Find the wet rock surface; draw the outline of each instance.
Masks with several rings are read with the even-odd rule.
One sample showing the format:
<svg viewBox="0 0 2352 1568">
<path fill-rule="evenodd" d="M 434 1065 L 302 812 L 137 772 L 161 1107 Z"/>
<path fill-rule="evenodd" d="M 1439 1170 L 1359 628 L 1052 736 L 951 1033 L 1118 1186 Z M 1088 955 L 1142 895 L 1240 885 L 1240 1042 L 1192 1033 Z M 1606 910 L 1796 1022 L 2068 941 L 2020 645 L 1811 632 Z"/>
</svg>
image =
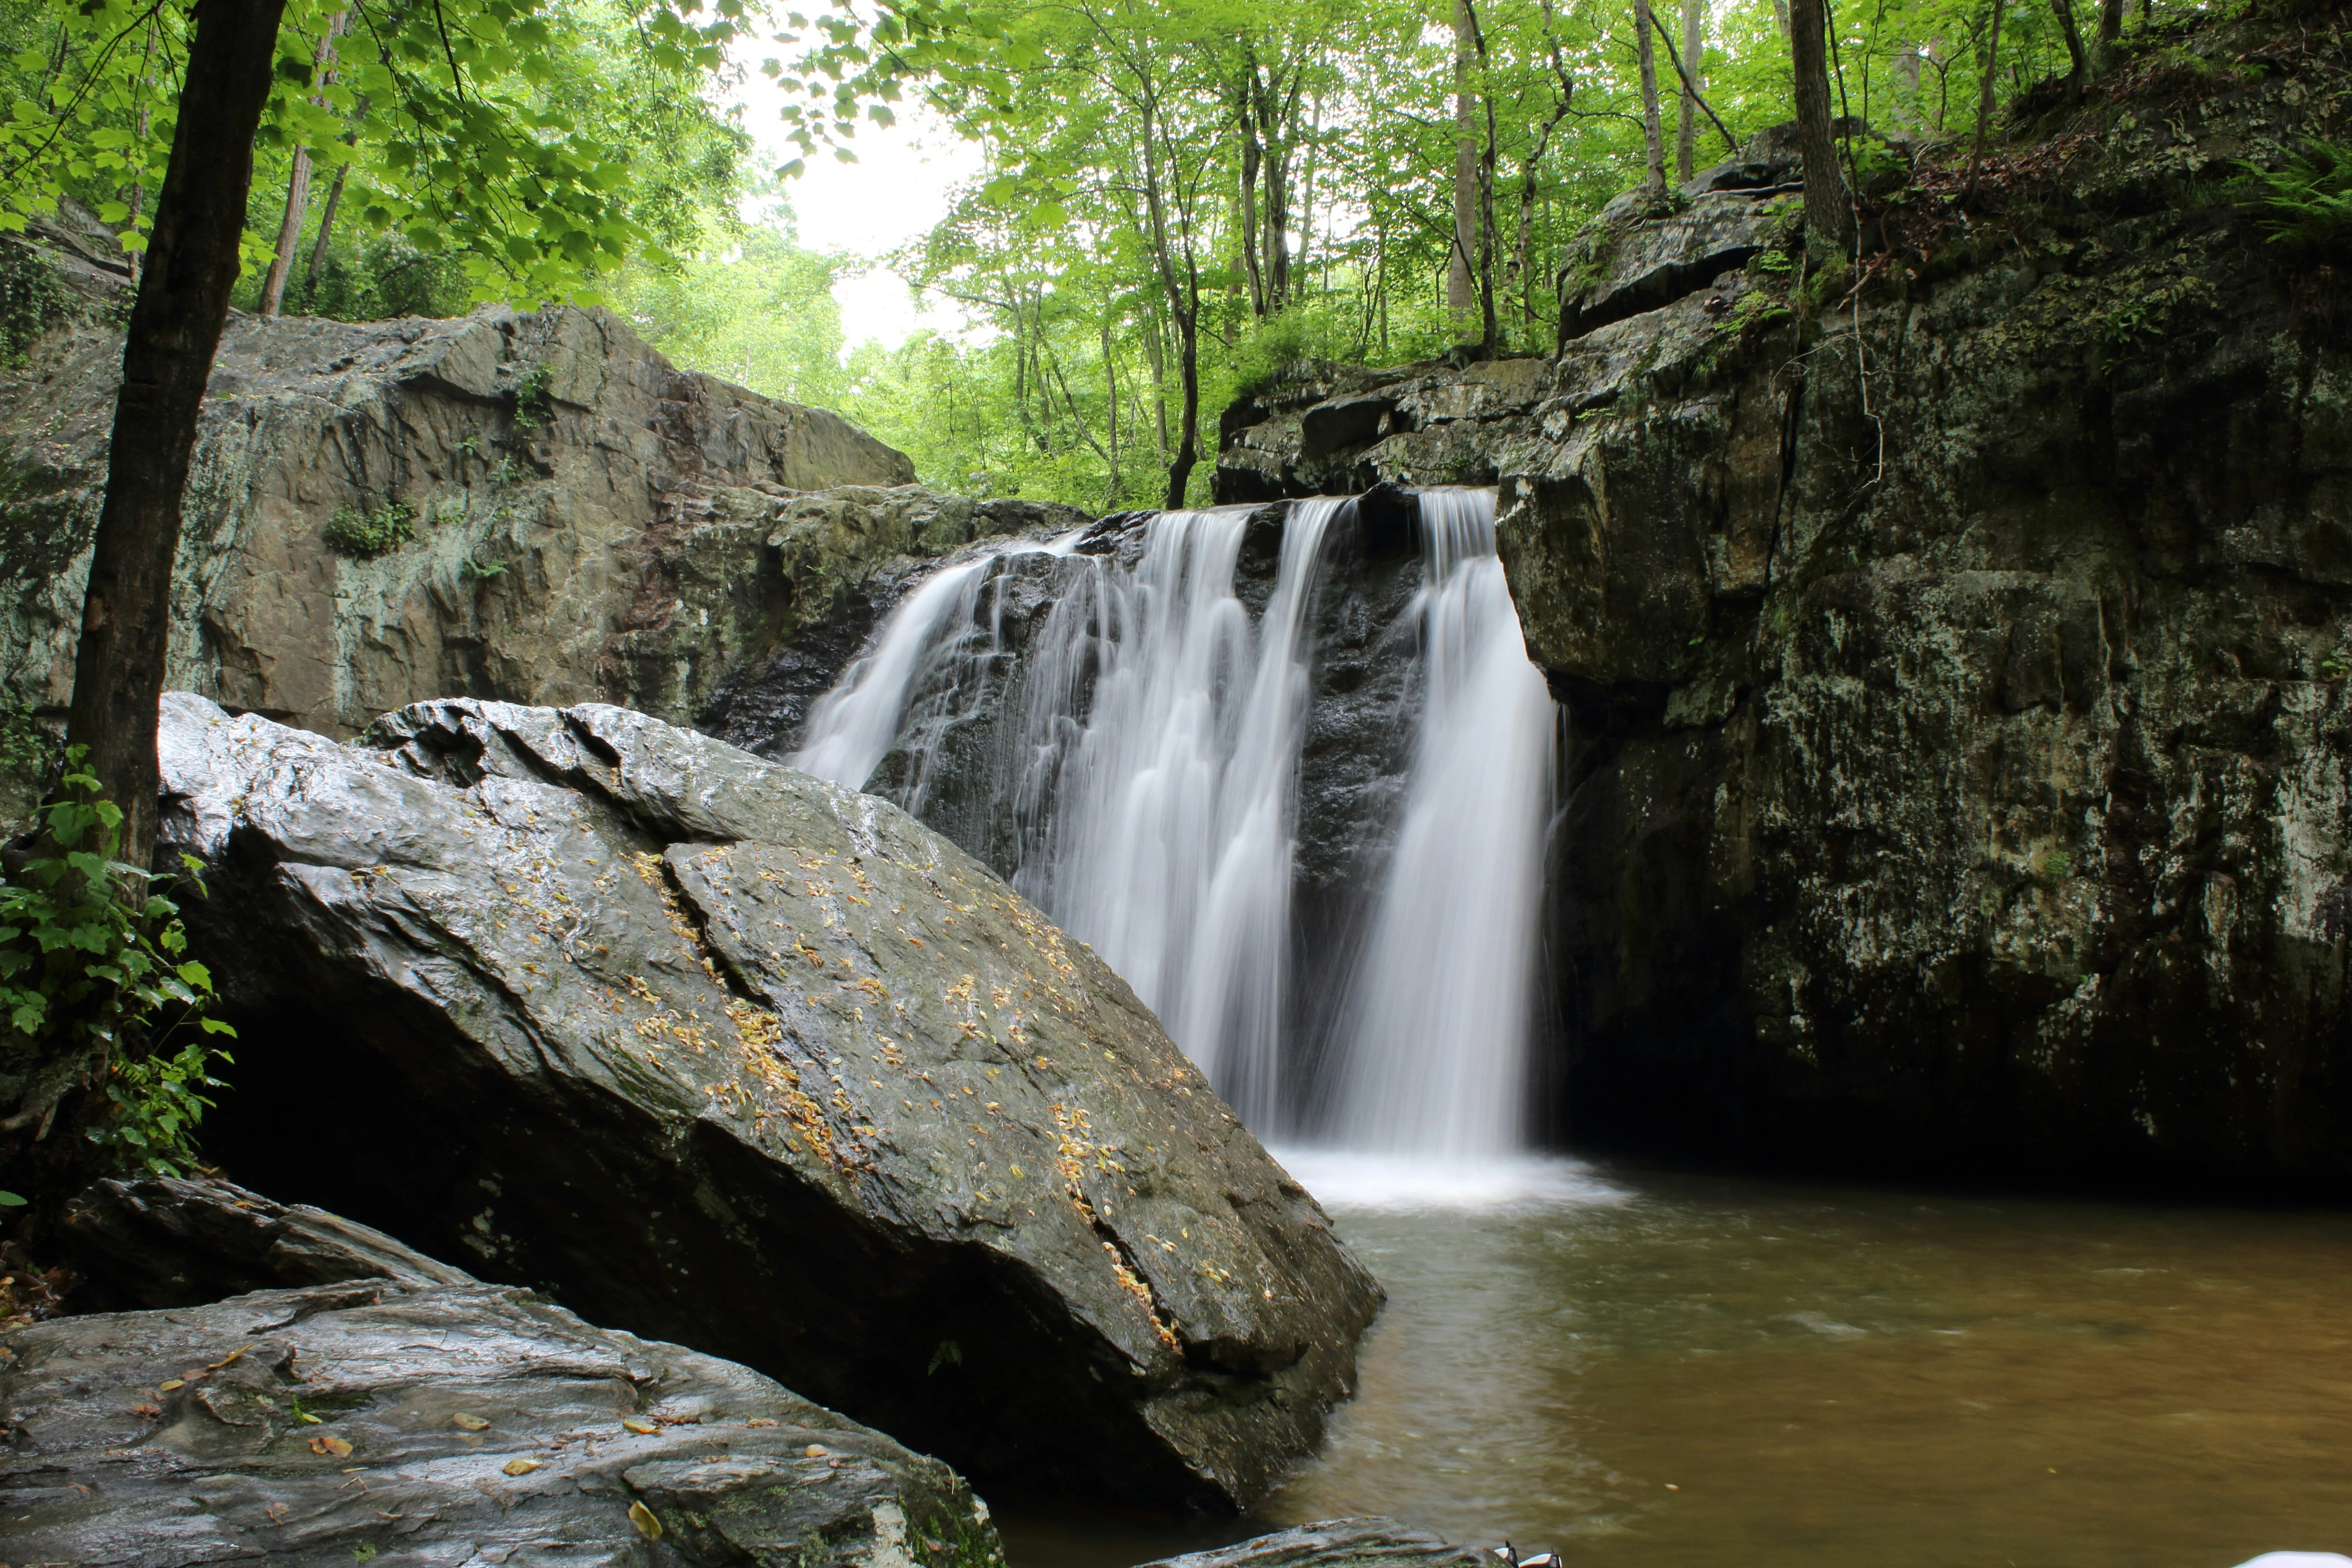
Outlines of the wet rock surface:
<svg viewBox="0 0 2352 1568">
<path fill-rule="evenodd" d="M 2352 544 L 2343 459 L 2352 413 L 2343 333 L 2303 304 L 2311 285 L 2224 211 L 2179 198 L 2188 182 L 2340 130 L 2311 54 L 2268 78 L 2175 102 L 2118 89 L 2066 133 L 2065 218 L 2015 246 L 1955 232 L 1903 285 L 1809 317 L 1784 249 L 1644 310 L 1585 329 L 1598 279 L 1713 272 L 1717 241 L 1682 218 L 1597 233 L 1590 267 L 1568 278 L 1573 336 L 1512 400 L 1496 399 L 1494 366 L 1307 374 L 1261 391 L 1229 416 L 1218 483 L 1234 494 L 1433 476 L 1418 441 L 1500 486 L 1499 543 L 1529 646 L 1572 717 L 1553 853 L 1563 1121 L 1586 1142 L 1859 1172 L 2308 1194 L 2352 1192 Z M 1361 427 L 1365 397 L 1471 411 L 1404 436 Z M 1697 182 L 1758 202 L 1779 182 L 1769 146 Z"/>
<path fill-rule="evenodd" d="M 240 1179 L 282 1201 L 316 1202 L 485 1277 L 543 1288 L 584 1315 L 741 1360 L 982 1478 L 1213 1508 L 1247 1502 L 1319 1437 L 1327 1407 L 1352 1385 L 1354 1345 L 1380 1296 L 1314 1204 L 1213 1097 L 1121 981 L 961 851 L 894 808 L 618 708 L 527 709 L 465 700 L 420 704 L 383 720 L 374 746 L 347 746 L 174 694 L 163 733 L 170 840 L 210 861 L 210 896 L 190 910 L 241 1029 L 236 1082 L 207 1144 Z M 368 1108 L 339 1126 L 331 1157 L 284 1135 L 325 1099 Z"/>
<path fill-rule="evenodd" d="M 1366 1516 L 1321 1521 L 1244 1540 L 1231 1546 L 1160 1560 L 1142 1568 L 1494 1568 L 1496 1560 L 1473 1549 L 1453 1545 L 1432 1534 L 1384 1517 Z"/>
<path fill-rule="evenodd" d="M 479 1284 L 427 1286 L 380 1280 L 242 1295 L 209 1306 L 61 1319 L 0 1334 L 0 1489 L 12 1561 L 163 1568 L 208 1562 L 751 1563 L 795 1568 L 982 1568 L 1003 1560 L 986 1511 L 952 1470 L 739 1366 L 674 1345 L 598 1329 L 521 1289 Z"/>
<path fill-rule="evenodd" d="M 364 1226 L 306 1205 L 283 1205 L 217 1178 L 101 1180 L 70 1201 L 58 1246 L 79 1279 L 75 1302 L 79 1310 L 125 1310 L 196 1305 L 256 1289 L 380 1279 L 412 1286 L 473 1283 L 472 1277 Z"/>
</svg>

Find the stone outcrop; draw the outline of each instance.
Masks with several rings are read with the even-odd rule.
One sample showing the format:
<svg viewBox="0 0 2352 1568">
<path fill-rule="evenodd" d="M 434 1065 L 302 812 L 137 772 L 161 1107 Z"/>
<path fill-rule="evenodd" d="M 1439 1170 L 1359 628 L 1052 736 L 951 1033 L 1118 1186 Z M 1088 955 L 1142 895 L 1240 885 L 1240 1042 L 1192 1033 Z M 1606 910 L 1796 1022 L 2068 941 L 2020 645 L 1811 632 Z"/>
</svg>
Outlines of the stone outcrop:
<svg viewBox="0 0 2352 1568">
<path fill-rule="evenodd" d="M 299 318 L 233 320 L 215 367 L 189 485 L 170 669 L 173 684 L 322 733 L 349 737 L 382 712 L 434 696 L 471 695 L 534 702 L 619 701 L 682 723 L 701 721 L 730 670 L 766 664 L 804 627 L 868 621 L 914 560 L 947 553 L 988 532 L 1068 527 L 1083 520 L 1064 509 L 939 495 L 915 486 L 911 462 L 834 414 L 769 400 L 707 375 L 676 370 L 610 312 L 556 308 L 529 316 L 488 308 L 460 320 L 353 324 Z M 121 344 L 110 328 L 88 321 L 50 333 L 0 388 L 0 708 L 61 711 L 70 690 L 73 637 L 104 473 Z"/>
<path fill-rule="evenodd" d="M 1565 281 L 1570 337 L 1550 362 L 1297 373 L 1229 415 L 1219 492 L 1230 499 L 1436 479 L 1500 486 L 1500 542 L 1530 650 L 1571 710 L 1551 943 L 1566 1032 L 1563 1118 L 1586 1141 L 1875 1173 L 2352 1192 L 2352 360 L 2326 277 L 2226 207 L 2189 200 L 2189 183 L 2343 131 L 2321 54 L 2265 40 L 2265 69 L 2214 77 L 2140 62 L 2080 111 L 1995 156 L 1985 186 L 2017 216 L 1962 227 L 1932 173 L 1887 222 L 1916 223 L 1856 300 L 1848 278 L 1802 277 L 1769 144 L 1701 182 L 1680 215 L 1610 217 Z M 1618 317 L 1610 289 L 1683 276 L 1703 285 Z M 2219 30 L 2174 47 L 2231 58 L 2248 43 Z"/>
<path fill-rule="evenodd" d="M 383 720 L 372 745 L 347 745 L 175 693 L 165 708 L 166 840 L 209 861 L 209 896 L 188 909 L 239 1028 L 237 1088 L 206 1125 L 208 1152 L 260 1191 L 343 1213 L 484 1277 L 540 1287 L 592 1318 L 740 1360 L 984 1479 L 1208 1507 L 1244 1505 L 1318 1438 L 1327 1407 L 1352 1385 L 1354 1346 L 1380 1296 L 1314 1204 L 1213 1096 L 1123 983 L 970 858 L 897 809 L 620 708 L 531 709 L 461 700 L 416 705 Z"/>
<path fill-rule="evenodd" d="M 281 1204 L 220 1179 L 100 1180 L 69 1201 L 64 1225 L 52 1242 L 79 1278 L 74 1301 L 78 1310 L 193 1306 L 256 1289 L 379 1279 L 415 1287 L 473 1283 L 472 1276 L 417 1252 L 379 1231 L 309 1205 Z"/>
<path fill-rule="evenodd" d="M 1142 1568 L 1496 1568 L 1498 1560 L 1384 1517 L 1370 1516 L 1325 1521 L 1248 1539 L 1233 1545 L 1160 1560 Z"/>
<path fill-rule="evenodd" d="M 599 1329 L 518 1289 L 479 1285 L 411 1286 L 375 1280 L 245 1295 L 192 1309 L 62 1318 L 0 1335 L 0 1491 L 11 1561 L 152 1568 L 223 1561 L 499 1563 L 553 1556 L 576 1563 L 725 1563 L 779 1568 L 992 1568 L 1004 1559 L 987 1511 L 953 1471 L 741 1367 L 689 1350 Z"/>
</svg>

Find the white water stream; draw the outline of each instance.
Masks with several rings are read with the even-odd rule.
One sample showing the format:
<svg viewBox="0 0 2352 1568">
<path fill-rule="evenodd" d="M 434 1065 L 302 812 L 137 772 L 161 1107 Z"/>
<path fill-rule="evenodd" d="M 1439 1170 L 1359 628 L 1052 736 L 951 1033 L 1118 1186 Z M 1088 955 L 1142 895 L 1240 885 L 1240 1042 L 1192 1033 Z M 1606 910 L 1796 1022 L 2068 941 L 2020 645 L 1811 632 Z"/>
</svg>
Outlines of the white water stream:
<svg viewBox="0 0 2352 1568">
<path fill-rule="evenodd" d="M 1251 508 L 1167 512 L 1152 520 L 1134 564 L 1076 556 L 1050 616 L 1024 650 L 1019 715 L 988 785 L 1023 824 L 1015 884 L 1122 973 L 1249 1125 L 1367 1152 L 1479 1160 L 1520 1148 L 1555 713 L 1542 678 L 1528 662 L 1495 549 L 1493 491 L 1454 489 L 1422 492 L 1421 586 L 1407 610 L 1418 702 L 1402 817 L 1370 900 L 1374 913 L 1353 962 L 1322 966 L 1349 978 L 1341 997 L 1293 998 L 1293 892 L 1301 748 L 1313 717 L 1317 600 L 1336 525 L 1352 521 L 1352 502 L 1324 498 L 1290 504 L 1271 597 L 1253 617 L 1235 588 Z M 908 595 L 812 717 L 793 765 L 862 788 L 896 745 L 921 753 L 936 733 L 912 716 L 910 704 L 959 713 L 1006 699 L 1003 641 L 987 593 L 1008 552 L 943 567 Z M 1303 1011 L 1338 1021 L 1331 1048 L 1311 1063 L 1289 1037 Z M 922 816 L 931 759 L 913 756 L 905 804 Z"/>
</svg>

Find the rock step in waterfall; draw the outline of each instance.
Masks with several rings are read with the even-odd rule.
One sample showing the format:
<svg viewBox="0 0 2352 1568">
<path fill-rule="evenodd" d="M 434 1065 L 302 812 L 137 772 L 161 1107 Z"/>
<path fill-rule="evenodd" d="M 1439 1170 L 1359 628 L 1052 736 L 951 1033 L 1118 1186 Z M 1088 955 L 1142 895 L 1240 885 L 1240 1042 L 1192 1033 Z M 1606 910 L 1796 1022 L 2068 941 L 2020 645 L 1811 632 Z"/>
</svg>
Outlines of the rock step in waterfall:
<svg viewBox="0 0 2352 1568">
<path fill-rule="evenodd" d="M 793 763 L 832 781 L 887 795 L 982 855 L 1126 978 L 1243 1118 L 1261 1132 L 1359 1150 L 1462 1158 L 1507 1153 L 1524 1142 L 1529 1022 L 1556 712 L 1540 672 L 1529 662 L 1496 549 L 1492 489 L 1437 489 L 1417 492 L 1419 581 L 1381 633 L 1410 667 L 1394 700 L 1391 804 L 1359 825 L 1312 825 L 1356 833 L 1352 918 L 1307 931 L 1294 911 L 1302 754 L 1316 713 L 1320 596 L 1338 557 L 1373 546 L 1355 500 L 1316 497 L 1270 508 L 1280 538 L 1268 584 L 1244 564 L 1269 509 L 1179 510 L 1040 542 L 994 542 L 940 569 L 907 596 L 812 714 Z M 1024 636 L 1007 634 L 1024 595 L 1043 599 Z M 1308 968 L 1329 983 L 1300 989 Z"/>
</svg>

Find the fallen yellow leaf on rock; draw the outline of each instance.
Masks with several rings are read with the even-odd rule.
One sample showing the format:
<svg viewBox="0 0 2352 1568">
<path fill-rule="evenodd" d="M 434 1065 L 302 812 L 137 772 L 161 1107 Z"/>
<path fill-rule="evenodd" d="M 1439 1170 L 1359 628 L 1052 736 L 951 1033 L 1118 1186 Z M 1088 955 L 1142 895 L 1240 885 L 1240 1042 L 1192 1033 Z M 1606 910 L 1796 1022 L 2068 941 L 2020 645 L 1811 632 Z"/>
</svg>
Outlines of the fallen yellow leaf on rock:
<svg viewBox="0 0 2352 1568">
<path fill-rule="evenodd" d="M 177 1378 L 165 1380 L 158 1385 L 161 1391 L 168 1393 L 184 1387 L 184 1381 Z"/>
<path fill-rule="evenodd" d="M 467 1432 L 478 1432 L 486 1429 L 491 1425 L 488 1420 L 472 1415 L 460 1413 L 453 1415 L 452 1422 L 457 1427 Z"/>
<path fill-rule="evenodd" d="M 624 1418 L 622 1424 L 626 1431 L 642 1435 L 648 1435 L 656 1431 L 655 1423 L 634 1417 Z"/>
<path fill-rule="evenodd" d="M 814 1458 L 826 1457 L 828 1452 L 822 1445 L 811 1444 L 804 1448 L 803 1453 L 804 1457 Z"/>
<path fill-rule="evenodd" d="M 755 1416 L 748 1419 L 746 1423 L 747 1426 L 755 1427 L 774 1427 L 779 1424 L 772 1418 Z"/>
<path fill-rule="evenodd" d="M 663 1533 L 663 1528 L 658 1519 L 642 1501 L 631 1503 L 627 1516 L 644 1538 L 649 1542 L 658 1541 Z"/>
<path fill-rule="evenodd" d="M 309 1447 L 313 1453 L 341 1458 L 350 1456 L 353 1450 L 351 1443 L 336 1436 L 326 1434 L 320 1434 L 310 1438 Z"/>
<path fill-rule="evenodd" d="M 503 1468 L 503 1472 L 509 1476 L 520 1476 L 527 1474 L 540 1468 L 540 1462 L 529 1458 L 518 1458 L 509 1461 Z"/>
</svg>

